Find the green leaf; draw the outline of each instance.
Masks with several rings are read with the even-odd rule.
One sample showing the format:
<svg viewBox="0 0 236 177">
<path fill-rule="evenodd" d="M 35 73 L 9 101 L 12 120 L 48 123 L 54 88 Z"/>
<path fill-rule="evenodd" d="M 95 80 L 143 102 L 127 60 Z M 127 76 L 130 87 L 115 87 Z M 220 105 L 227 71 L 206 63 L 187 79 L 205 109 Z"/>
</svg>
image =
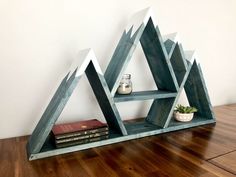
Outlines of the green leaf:
<svg viewBox="0 0 236 177">
<path fill-rule="evenodd" d="M 176 112 L 183 113 L 192 113 L 197 112 L 197 109 L 194 107 L 188 106 L 184 106 L 180 104 L 178 104 L 175 109 Z"/>
</svg>

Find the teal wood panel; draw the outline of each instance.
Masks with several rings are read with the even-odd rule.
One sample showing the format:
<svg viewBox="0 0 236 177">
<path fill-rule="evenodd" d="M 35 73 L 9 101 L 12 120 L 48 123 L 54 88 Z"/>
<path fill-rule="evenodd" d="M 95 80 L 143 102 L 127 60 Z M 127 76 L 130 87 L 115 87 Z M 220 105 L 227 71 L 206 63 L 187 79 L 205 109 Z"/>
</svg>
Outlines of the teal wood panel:
<svg viewBox="0 0 236 177">
<path fill-rule="evenodd" d="M 125 122 L 125 126 L 127 130 L 129 135 L 134 134 L 139 134 L 145 132 L 153 131 L 154 130 L 158 130 L 162 129 L 161 127 L 157 126 L 146 121 L 145 120 L 144 118 L 143 121 L 132 122 L 126 123 Z"/>
<path fill-rule="evenodd" d="M 206 117 L 202 117 L 195 115 L 194 115 L 193 119 L 189 122 L 185 122 L 185 123 L 178 121 L 175 120 L 174 117 L 172 118 L 170 123 L 169 126 L 169 127 L 184 126 L 186 128 L 188 128 L 189 125 L 196 124 L 206 121 L 211 120 L 212 124 L 213 123 L 216 121 L 213 119 L 209 119 Z"/>
<path fill-rule="evenodd" d="M 186 70 L 187 65 L 184 56 L 182 49 L 179 45 L 178 43 L 171 42 L 171 40 L 165 40 L 168 41 L 164 43 L 164 44 L 166 48 L 169 53 L 168 54 L 170 58 L 170 61 L 175 72 L 176 78 L 178 78 L 178 83 L 180 84 L 179 89 L 177 93 L 175 98 L 172 99 L 154 100 L 152 104 L 147 117 L 147 121 L 161 127 L 167 127 L 172 116 L 175 106 L 176 105 L 179 98 L 180 94 L 183 89 L 186 80 L 188 75 L 188 73 Z M 183 69 L 179 69 L 176 67 L 179 67 Z M 183 70 L 185 71 L 183 75 Z M 191 67 L 191 65 L 188 66 Z"/>
<path fill-rule="evenodd" d="M 164 40 L 164 45 L 169 56 L 171 56 L 171 55 L 173 52 L 174 48 L 176 44 L 176 43 L 169 39 L 168 38 L 165 42 Z"/>
<path fill-rule="evenodd" d="M 142 100 L 157 99 L 168 98 L 175 97 L 177 94 L 177 92 L 172 92 L 157 90 L 151 90 L 153 91 L 148 91 L 132 92 L 131 94 L 125 95 L 116 94 L 114 98 L 114 101 L 117 102 L 135 101 Z"/>
<path fill-rule="evenodd" d="M 188 68 L 186 73 L 184 77 L 177 96 L 175 99 L 173 106 L 170 111 L 171 112 L 171 116 L 168 117 L 164 126 L 164 128 L 168 127 L 170 123 L 173 118 L 172 116 L 175 106 L 183 89 L 185 89 L 188 101 L 190 105 L 196 107 L 198 110 L 198 112 L 194 114 L 198 117 L 200 117 L 210 120 L 208 119 L 213 120 L 214 123 L 215 121 L 215 117 L 213 112 L 212 107 L 208 94 L 201 70 L 199 63 L 198 65 L 195 58 L 193 62 L 188 60 Z"/>
<path fill-rule="evenodd" d="M 178 90 L 178 86 L 174 73 L 173 69 L 169 60 L 168 55 L 158 28 L 154 26 L 151 18 L 150 18 L 141 37 L 140 41 L 145 55 L 155 82 L 159 90 L 167 90 L 172 91 L 174 92 Z"/>
<path fill-rule="evenodd" d="M 148 113 L 147 120 L 149 122 L 155 125 L 162 127 L 164 127 L 165 124 L 168 117 L 170 117 L 172 114 L 170 110 L 171 110 L 174 104 L 175 98 L 166 98 L 164 99 L 156 99 L 154 100 Z"/>
<path fill-rule="evenodd" d="M 37 153 L 40 151 L 41 147 L 41 144 L 39 148 L 36 146 L 39 146 L 38 141 L 40 141 L 40 139 L 43 133 L 42 130 L 46 125 L 48 121 L 48 117 L 50 114 L 56 102 L 57 103 L 60 99 L 61 101 L 61 95 L 62 95 L 64 91 L 66 86 L 66 82 L 69 74 L 67 74 L 63 79 L 60 84 L 50 102 L 43 114 L 41 118 L 29 139 L 28 143 L 27 144 L 27 152 L 30 153 L 32 152 Z M 35 150 L 35 149 L 39 149 L 40 150 Z"/>
<path fill-rule="evenodd" d="M 178 101 L 182 91 L 183 91 L 184 87 L 184 86 L 189 75 L 190 69 L 191 71 L 193 60 L 192 62 L 193 58 L 190 59 L 192 60 L 188 60 L 189 62 L 186 73 L 185 74 L 180 85 L 178 93 L 172 105 L 169 110 L 170 113 L 167 118 L 165 123 L 163 125 L 164 128 L 168 127 L 170 122 L 172 118 L 173 113 L 176 105 Z M 180 72 L 176 72 L 176 77 L 178 78 L 182 78 L 182 73 Z M 186 59 L 181 57 L 184 55 L 178 55 L 180 58 L 176 60 L 182 61 L 180 60 L 185 60 L 186 63 Z M 184 61 L 180 62 L 179 61 L 178 65 L 182 64 L 183 65 L 182 68 L 186 67 L 184 65 Z M 174 49 L 177 50 L 182 49 L 177 47 Z M 173 62 L 171 63 L 176 64 L 176 62 Z M 173 60 L 177 58 L 171 58 Z M 173 66 L 174 68 L 176 67 L 174 66 Z"/>
<path fill-rule="evenodd" d="M 67 79 L 68 75 L 63 79 L 59 87 L 50 102 L 33 132 L 29 140 L 27 146 L 28 151 L 29 149 L 29 153 L 36 153 L 40 152 L 41 149 L 51 130 L 53 126 L 57 120 L 65 106 L 71 95 L 78 82 L 79 78 L 80 77 L 75 77 L 76 71 L 76 69 L 69 79 Z"/>
<path fill-rule="evenodd" d="M 195 60 L 189 74 L 189 76 L 184 87 L 189 103 L 191 106 L 195 106 L 198 110 L 196 114 L 197 115 L 201 117 L 205 117 L 209 119 L 215 119 L 214 113 L 213 112 L 211 103 L 209 97 L 205 82 L 203 76 L 201 69 L 200 64 L 195 61 L 197 60 Z"/>
<path fill-rule="evenodd" d="M 136 48 L 137 44 L 144 29 L 144 25 L 142 24 L 134 34 L 135 35 L 131 36 L 132 28 L 126 33 L 126 31 L 124 31 L 110 61 L 104 74 L 104 76 L 106 80 L 112 95 L 114 95 L 117 89 L 122 76 L 124 72 L 127 67 L 130 60 Z"/>
<path fill-rule="evenodd" d="M 180 86 L 187 71 L 187 63 L 185 59 L 184 53 L 182 47 L 182 45 L 181 44 L 177 44 L 176 43 L 175 48 L 171 56 L 170 60 L 175 73 L 175 75 L 177 79 L 179 86 Z"/>
<path fill-rule="evenodd" d="M 91 61 L 85 72 L 91 86 L 93 90 L 101 109 L 106 120 L 109 126 L 109 129 L 111 129 L 116 132 L 122 135 L 127 135 L 127 132 L 120 117 L 119 113 L 116 107 L 111 95 L 105 79 L 104 78 L 102 74 L 97 73 Z"/>
</svg>

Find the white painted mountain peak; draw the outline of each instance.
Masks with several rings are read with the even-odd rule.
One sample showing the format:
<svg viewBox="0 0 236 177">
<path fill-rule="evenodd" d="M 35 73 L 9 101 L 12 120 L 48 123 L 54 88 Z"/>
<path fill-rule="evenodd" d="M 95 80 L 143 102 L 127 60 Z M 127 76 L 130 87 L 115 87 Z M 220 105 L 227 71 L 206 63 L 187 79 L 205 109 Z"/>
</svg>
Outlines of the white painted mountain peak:
<svg viewBox="0 0 236 177">
<path fill-rule="evenodd" d="M 90 62 L 90 60 L 93 64 L 96 70 L 99 74 L 103 75 L 102 71 L 100 67 L 94 52 L 91 48 L 87 48 L 89 49 L 80 50 L 77 57 L 72 64 L 69 71 L 70 71 L 70 73 L 68 79 L 72 74 L 76 69 L 77 69 L 75 77 L 79 77 L 79 76 L 83 75 Z"/>
<path fill-rule="evenodd" d="M 167 34 L 162 37 L 163 39 L 163 41 L 165 41 L 169 39 L 170 40 L 176 43 L 178 43 L 176 42 L 180 43 L 178 33 L 176 32 L 174 33 Z"/>
<path fill-rule="evenodd" d="M 196 56 L 196 52 L 193 50 L 187 50 L 189 51 L 184 51 L 184 52 L 186 59 L 187 60 L 191 63 L 193 63 L 195 59 L 196 60 L 197 60 Z"/>
<path fill-rule="evenodd" d="M 133 15 L 130 19 L 128 24 L 126 28 L 126 32 L 130 30 L 132 27 L 132 31 L 131 36 L 133 36 L 133 35 L 142 24 L 144 24 L 146 26 L 150 18 L 151 18 L 155 27 L 156 27 L 155 20 L 153 13 L 153 11 L 151 7 L 147 7 L 149 8 L 144 9 L 140 11 L 139 11 Z"/>
</svg>

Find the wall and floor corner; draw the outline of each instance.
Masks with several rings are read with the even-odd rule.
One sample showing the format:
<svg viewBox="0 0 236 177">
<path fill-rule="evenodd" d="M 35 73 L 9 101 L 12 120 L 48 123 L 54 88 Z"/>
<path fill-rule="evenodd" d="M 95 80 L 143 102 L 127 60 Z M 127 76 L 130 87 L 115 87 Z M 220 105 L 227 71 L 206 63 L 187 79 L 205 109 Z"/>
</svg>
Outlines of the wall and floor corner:
<svg viewBox="0 0 236 177">
<path fill-rule="evenodd" d="M 236 26 L 235 22 L 236 12 L 236 2 L 232 0 L 224 1 L 216 0 L 192 2 L 183 0 L 177 2 L 169 0 L 164 2 L 160 1 L 114 1 L 102 0 L 98 2 L 90 1 L 43 1 L 13 1 L 1 0 L 0 5 L 0 98 L 0 138 L 5 138 L 30 134 L 36 125 L 59 83 L 80 49 L 92 46 L 104 72 L 107 66 L 130 15 L 139 10 L 149 6 L 153 7 L 156 19 L 162 34 L 178 32 L 185 49 L 196 49 L 202 68 L 213 106 L 236 102 L 236 96 L 235 92 L 236 86 L 235 78 L 236 74 L 234 55 L 234 45 L 236 41 Z M 77 90 L 73 94 L 69 103 L 59 121 L 75 120 L 79 118 L 103 117 L 95 98 L 87 81 L 83 78 Z M 142 59 L 143 55 L 142 50 L 136 50 L 135 54 L 127 71 L 131 73 L 133 82 L 140 90 L 153 87 L 152 80 L 147 80 L 143 77 L 143 73 L 150 74 L 148 69 L 142 67 L 146 65 Z M 137 102 L 134 107 L 120 106 L 122 117 L 140 117 L 146 110 L 147 105 Z"/>
</svg>

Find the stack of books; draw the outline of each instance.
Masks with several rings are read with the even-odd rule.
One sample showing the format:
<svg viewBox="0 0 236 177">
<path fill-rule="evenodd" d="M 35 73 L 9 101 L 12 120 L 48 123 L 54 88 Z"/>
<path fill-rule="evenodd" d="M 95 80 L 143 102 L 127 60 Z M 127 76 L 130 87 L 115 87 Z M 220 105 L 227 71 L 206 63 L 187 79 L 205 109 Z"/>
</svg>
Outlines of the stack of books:
<svg viewBox="0 0 236 177">
<path fill-rule="evenodd" d="M 109 131 L 108 127 L 106 123 L 103 123 L 96 119 L 92 119 L 92 120 L 81 121 L 77 122 L 61 124 L 54 125 L 52 129 L 52 133 L 54 137 L 55 141 L 55 144 L 57 148 L 69 147 L 70 146 L 82 144 L 103 140 L 108 138 L 109 136 Z"/>
</svg>

